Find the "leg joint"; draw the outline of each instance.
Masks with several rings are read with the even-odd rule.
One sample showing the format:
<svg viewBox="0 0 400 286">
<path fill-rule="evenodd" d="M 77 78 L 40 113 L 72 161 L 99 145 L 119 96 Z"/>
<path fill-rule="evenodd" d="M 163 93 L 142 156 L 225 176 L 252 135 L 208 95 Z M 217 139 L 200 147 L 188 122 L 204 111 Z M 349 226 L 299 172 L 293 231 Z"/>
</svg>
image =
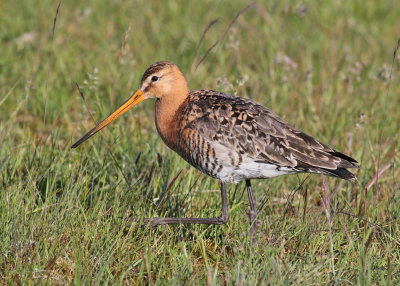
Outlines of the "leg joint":
<svg viewBox="0 0 400 286">
<path fill-rule="evenodd" d="M 224 224 L 228 222 L 229 218 L 230 217 L 226 214 L 222 214 L 222 215 L 218 217 L 218 222 L 219 220 L 220 224 Z"/>
</svg>

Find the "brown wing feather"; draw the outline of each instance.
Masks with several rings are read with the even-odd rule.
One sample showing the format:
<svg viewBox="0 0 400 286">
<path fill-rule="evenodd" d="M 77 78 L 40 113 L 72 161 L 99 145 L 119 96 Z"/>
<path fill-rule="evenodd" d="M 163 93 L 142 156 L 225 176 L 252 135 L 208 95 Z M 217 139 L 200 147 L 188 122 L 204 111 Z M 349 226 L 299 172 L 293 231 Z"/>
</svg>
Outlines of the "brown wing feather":
<svg viewBox="0 0 400 286">
<path fill-rule="evenodd" d="M 183 126 L 196 131 L 202 137 L 210 141 L 217 141 L 243 155 L 251 158 L 258 162 L 263 162 L 298 169 L 303 171 L 322 172 L 341 177 L 338 173 L 351 172 L 346 171 L 333 171 L 345 168 L 359 168 L 356 161 L 350 157 L 338 152 L 291 126 L 277 115 L 268 109 L 248 99 L 243 98 L 208 90 L 200 90 L 198 91 L 191 91 L 189 101 L 183 113 L 187 115 Z"/>
</svg>

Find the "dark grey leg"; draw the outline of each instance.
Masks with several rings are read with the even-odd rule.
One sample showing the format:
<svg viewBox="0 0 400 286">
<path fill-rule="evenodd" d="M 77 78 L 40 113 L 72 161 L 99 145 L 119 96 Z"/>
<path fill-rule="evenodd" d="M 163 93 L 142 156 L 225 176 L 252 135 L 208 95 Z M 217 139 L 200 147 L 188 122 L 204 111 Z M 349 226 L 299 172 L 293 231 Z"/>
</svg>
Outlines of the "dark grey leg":
<svg viewBox="0 0 400 286">
<path fill-rule="evenodd" d="M 256 227 L 254 223 L 257 216 L 257 212 L 255 202 L 251 184 L 250 180 L 246 180 L 246 184 L 247 190 L 248 195 L 250 204 L 250 210 L 249 219 L 251 227 L 253 228 L 253 226 Z"/>
<path fill-rule="evenodd" d="M 227 196 L 226 183 L 221 182 L 221 189 L 222 209 L 222 213 L 220 217 L 214 218 L 173 218 L 165 217 L 147 218 L 143 220 L 143 223 L 146 224 L 150 223 L 150 226 L 164 225 L 169 224 L 217 224 L 215 225 L 225 224 L 228 220 L 229 217 L 228 212 L 228 205 Z"/>
</svg>

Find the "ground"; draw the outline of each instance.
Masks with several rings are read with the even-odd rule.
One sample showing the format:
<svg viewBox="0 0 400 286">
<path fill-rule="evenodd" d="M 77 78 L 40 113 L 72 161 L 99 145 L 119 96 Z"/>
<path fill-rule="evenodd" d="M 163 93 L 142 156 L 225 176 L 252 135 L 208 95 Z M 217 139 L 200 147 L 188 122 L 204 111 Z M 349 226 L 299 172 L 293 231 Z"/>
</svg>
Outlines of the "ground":
<svg viewBox="0 0 400 286">
<path fill-rule="evenodd" d="M 5 284 L 136 284 L 280 285 L 359 284 L 364 285 L 379 284 L 396 285 L 400 283 L 399 176 L 400 79 L 399 54 L 394 54 L 400 32 L 399 20 L 400 6 L 394 1 L 258 1 L 253 4 L 243 1 L 76 1 L 4 1 L 0 3 L 0 254 L 0 283 Z M 259 213 L 259 228 L 255 236 L 250 236 L 248 220 L 249 206 L 244 183 L 229 186 L 230 221 L 224 226 L 168 226 L 155 229 L 141 228 L 127 219 L 159 216 L 196 217 L 218 216 L 220 212 L 219 183 L 191 167 L 164 145 L 154 126 L 154 101 L 143 102 L 77 149 L 70 149 L 71 144 L 121 104 L 136 89 L 146 67 L 158 60 L 169 60 L 179 65 L 193 89 L 207 88 L 219 90 L 250 98 L 270 108 L 294 126 L 359 161 L 362 169 L 354 170 L 359 180 L 352 182 L 315 175 L 284 176 L 269 180 L 254 180 L 253 184 Z"/>
</svg>

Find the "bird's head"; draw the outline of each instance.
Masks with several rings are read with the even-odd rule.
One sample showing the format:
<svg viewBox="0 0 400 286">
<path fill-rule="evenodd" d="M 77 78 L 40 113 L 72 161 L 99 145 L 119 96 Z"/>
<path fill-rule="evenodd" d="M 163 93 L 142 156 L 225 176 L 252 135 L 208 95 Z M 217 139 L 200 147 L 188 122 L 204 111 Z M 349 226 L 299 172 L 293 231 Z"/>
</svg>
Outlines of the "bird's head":
<svg viewBox="0 0 400 286">
<path fill-rule="evenodd" d="M 174 96 L 175 90 L 183 85 L 187 88 L 187 84 L 185 79 L 183 75 L 179 69 L 176 65 L 170 62 L 165 61 L 161 61 L 154 64 L 149 67 L 145 72 L 142 77 L 139 89 L 143 94 L 146 98 L 157 98 L 162 99 L 170 96 Z"/>
<path fill-rule="evenodd" d="M 165 61 L 161 61 L 153 64 L 147 69 L 143 75 L 139 88 L 135 91 L 131 97 L 116 110 L 100 123 L 71 146 L 75 148 L 88 139 L 131 108 L 147 98 L 157 98 L 157 100 L 163 101 L 167 104 L 177 104 L 185 99 L 189 90 L 185 79 L 182 73 L 179 69 L 178 66 L 170 62 Z"/>
</svg>

